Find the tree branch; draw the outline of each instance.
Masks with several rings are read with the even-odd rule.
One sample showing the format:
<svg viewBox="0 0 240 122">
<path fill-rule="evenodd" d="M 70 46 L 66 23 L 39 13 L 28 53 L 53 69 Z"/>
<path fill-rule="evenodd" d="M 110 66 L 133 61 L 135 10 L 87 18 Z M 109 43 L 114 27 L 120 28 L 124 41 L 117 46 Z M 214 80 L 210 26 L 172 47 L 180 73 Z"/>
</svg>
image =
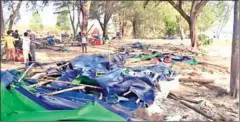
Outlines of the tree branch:
<svg viewBox="0 0 240 122">
<path fill-rule="evenodd" d="M 201 12 L 203 8 L 208 2 L 208 0 L 205 0 L 200 2 L 196 5 L 195 10 L 197 17 L 198 15 L 200 12 L 200 10 Z"/>
<path fill-rule="evenodd" d="M 184 1 L 180 0 L 179 1 L 179 6 L 182 10 L 182 2 Z"/>
<path fill-rule="evenodd" d="M 145 9 L 148 4 L 150 1 L 151 0 L 146 0 L 148 1 L 145 1 L 143 6 L 144 8 Z"/>
<path fill-rule="evenodd" d="M 190 17 L 195 17 L 195 13 L 196 1 L 194 0 L 192 2 L 190 13 Z"/>
<path fill-rule="evenodd" d="M 184 19 L 188 22 L 190 21 L 190 16 L 186 14 L 186 13 L 181 7 L 180 9 L 180 5 L 179 7 L 174 1 L 170 0 L 168 2 L 182 15 Z"/>
<path fill-rule="evenodd" d="M 103 31 L 104 27 L 102 22 L 101 22 L 99 17 L 97 17 L 97 19 Z"/>
</svg>

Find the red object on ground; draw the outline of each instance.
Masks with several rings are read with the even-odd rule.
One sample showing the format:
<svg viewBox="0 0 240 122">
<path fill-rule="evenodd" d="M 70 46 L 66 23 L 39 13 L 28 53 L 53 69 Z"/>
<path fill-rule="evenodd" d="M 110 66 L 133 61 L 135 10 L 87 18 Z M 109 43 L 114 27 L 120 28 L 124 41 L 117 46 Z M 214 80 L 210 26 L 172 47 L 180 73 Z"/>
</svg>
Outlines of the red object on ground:
<svg viewBox="0 0 240 122">
<path fill-rule="evenodd" d="M 157 64 L 159 63 L 159 59 L 158 58 L 154 58 L 153 60 L 152 58 L 152 63 Z"/>
<path fill-rule="evenodd" d="M 23 51 L 18 49 L 16 50 L 15 51 L 15 61 L 18 62 L 24 62 Z"/>
<path fill-rule="evenodd" d="M 101 40 L 94 40 L 94 45 L 101 45 Z"/>
<path fill-rule="evenodd" d="M 163 59 L 163 62 L 166 63 L 171 63 L 172 61 L 173 60 L 169 57 L 167 57 Z"/>
</svg>

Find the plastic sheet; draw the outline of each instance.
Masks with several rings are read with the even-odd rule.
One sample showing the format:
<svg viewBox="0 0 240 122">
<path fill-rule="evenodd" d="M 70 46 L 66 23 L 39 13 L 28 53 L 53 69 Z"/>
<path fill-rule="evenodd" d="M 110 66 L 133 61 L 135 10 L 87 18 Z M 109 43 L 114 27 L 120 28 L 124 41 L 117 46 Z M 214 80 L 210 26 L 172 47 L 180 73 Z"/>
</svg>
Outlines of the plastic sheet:
<svg viewBox="0 0 240 122">
<path fill-rule="evenodd" d="M 53 82 L 46 86 L 39 86 L 34 89 L 27 86 L 27 85 L 35 83 L 35 81 L 27 80 L 23 82 L 27 83 L 20 82 L 20 84 L 14 84 L 18 87 L 14 90 L 24 96 L 38 105 L 48 110 L 75 110 L 80 108 L 86 105 L 90 102 L 94 101 L 99 103 L 102 102 L 101 105 L 105 108 L 113 112 L 126 119 L 130 117 L 130 113 L 138 108 L 145 107 L 152 104 L 155 98 L 155 92 L 154 90 L 157 83 L 175 74 L 169 67 L 163 65 L 159 65 L 144 67 L 137 67 L 125 68 L 124 64 L 127 58 L 131 57 L 131 55 L 125 54 L 111 54 L 110 56 L 106 55 L 91 55 L 93 56 L 84 55 L 77 57 L 71 61 L 70 65 L 67 66 L 59 70 L 53 69 L 49 69 L 46 73 L 58 73 L 61 75 L 56 79 L 63 82 L 67 82 L 70 84 L 55 82 Z M 66 88 L 70 88 L 76 86 L 76 84 L 84 84 L 101 87 L 102 89 L 87 88 L 80 90 L 76 90 L 58 94 L 53 96 L 47 96 L 46 94 L 57 90 L 61 90 Z M 2 86 L 9 86 L 10 83 L 17 81 L 22 74 L 16 70 L 6 71 L 10 74 L 1 74 L 1 79 L 7 82 Z M 56 65 L 63 65 L 67 62 L 61 62 Z M 102 75 L 98 75 L 98 73 L 102 73 Z M 152 79 L 156 76 L 157 75 L 156 79 Z M 69 120 L 64 118 L 63 120 Z M 38 113 L 39 111 L 35 112 Z"/>
<path fill-rule="evenodd" d="M 110 120 L 114 121 L 119 120 L 123 121 L 128 120 L 110 111 L 100 104 L 96 102 L 89 102 L 83 105 L 78 106 L 78 108 L 73 110 L 58 110 L 61 109 L 67 105 L 71 105 L 76 108 L 77 106 L 76 100 L 71 102 L 73 103 L 69 104 L 63 103 L 64 102 L 69 102 L 69 101 L 63 98 L 59 99 L 58 97 L 49 97 L 43 96 L 46 98 L 40 97 L 36 97 L 28 92 L 22 88 L 19 87 L 18 89 L 13 88 L 9 90 L 7 90 L 1 83 L 1 120 L 15 120 L 15 121 L 19 120 L 23 121 L 34 120 L 50 120 L 85 120 L 104 120 L 102 121 Z M 125 114 L 126 118 L 130 117 Z M 39 118 L 39 115 L 44 116 Z M 57 98 L 58 100 L 55 99 Z M 52 105 L 51 103 L 52 100 Z"/>
</svg>

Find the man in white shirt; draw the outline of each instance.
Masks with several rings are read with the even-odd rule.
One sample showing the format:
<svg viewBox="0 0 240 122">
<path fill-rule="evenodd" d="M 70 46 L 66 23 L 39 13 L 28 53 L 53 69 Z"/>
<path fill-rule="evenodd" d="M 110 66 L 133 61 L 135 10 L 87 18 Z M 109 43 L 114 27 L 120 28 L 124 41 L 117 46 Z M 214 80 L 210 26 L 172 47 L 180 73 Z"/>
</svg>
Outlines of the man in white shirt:
<svg viewBox="0 0 240 122">
<path fill-rule="evenodd" d="M 82 43 L 82 53 L 87 53 L 87 46 L 88 42 L 87 37 L 84 31 L 82 34 L 82 41 L 81 39 Z"/>
<path fill-rule="evenodd" d="M 24 60 L 25 65 L 28 61 L 28 55 L 30 52 L 30 41 L 31 43 L 29 36 L 28 38 L 28 34 L 26 31 L 24 34 L 22 45 Z"/>
</svg>

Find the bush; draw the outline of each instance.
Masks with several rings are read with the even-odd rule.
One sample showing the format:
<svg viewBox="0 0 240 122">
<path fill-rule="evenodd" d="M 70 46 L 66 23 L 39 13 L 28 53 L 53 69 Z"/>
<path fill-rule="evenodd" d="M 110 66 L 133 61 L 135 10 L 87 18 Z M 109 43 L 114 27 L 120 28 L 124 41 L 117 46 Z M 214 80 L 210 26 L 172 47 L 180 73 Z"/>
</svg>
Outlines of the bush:
<svg viewBox="0 0 240 122">
<path fill-rule="evenodd" d="M 199 41 L 199 44 L 202 45 L 209 45 L 213 43 L 213 39 L 209 38 L 208 36 L 204 34 L 200 34 L 198 37 Z"/>
</svg>

